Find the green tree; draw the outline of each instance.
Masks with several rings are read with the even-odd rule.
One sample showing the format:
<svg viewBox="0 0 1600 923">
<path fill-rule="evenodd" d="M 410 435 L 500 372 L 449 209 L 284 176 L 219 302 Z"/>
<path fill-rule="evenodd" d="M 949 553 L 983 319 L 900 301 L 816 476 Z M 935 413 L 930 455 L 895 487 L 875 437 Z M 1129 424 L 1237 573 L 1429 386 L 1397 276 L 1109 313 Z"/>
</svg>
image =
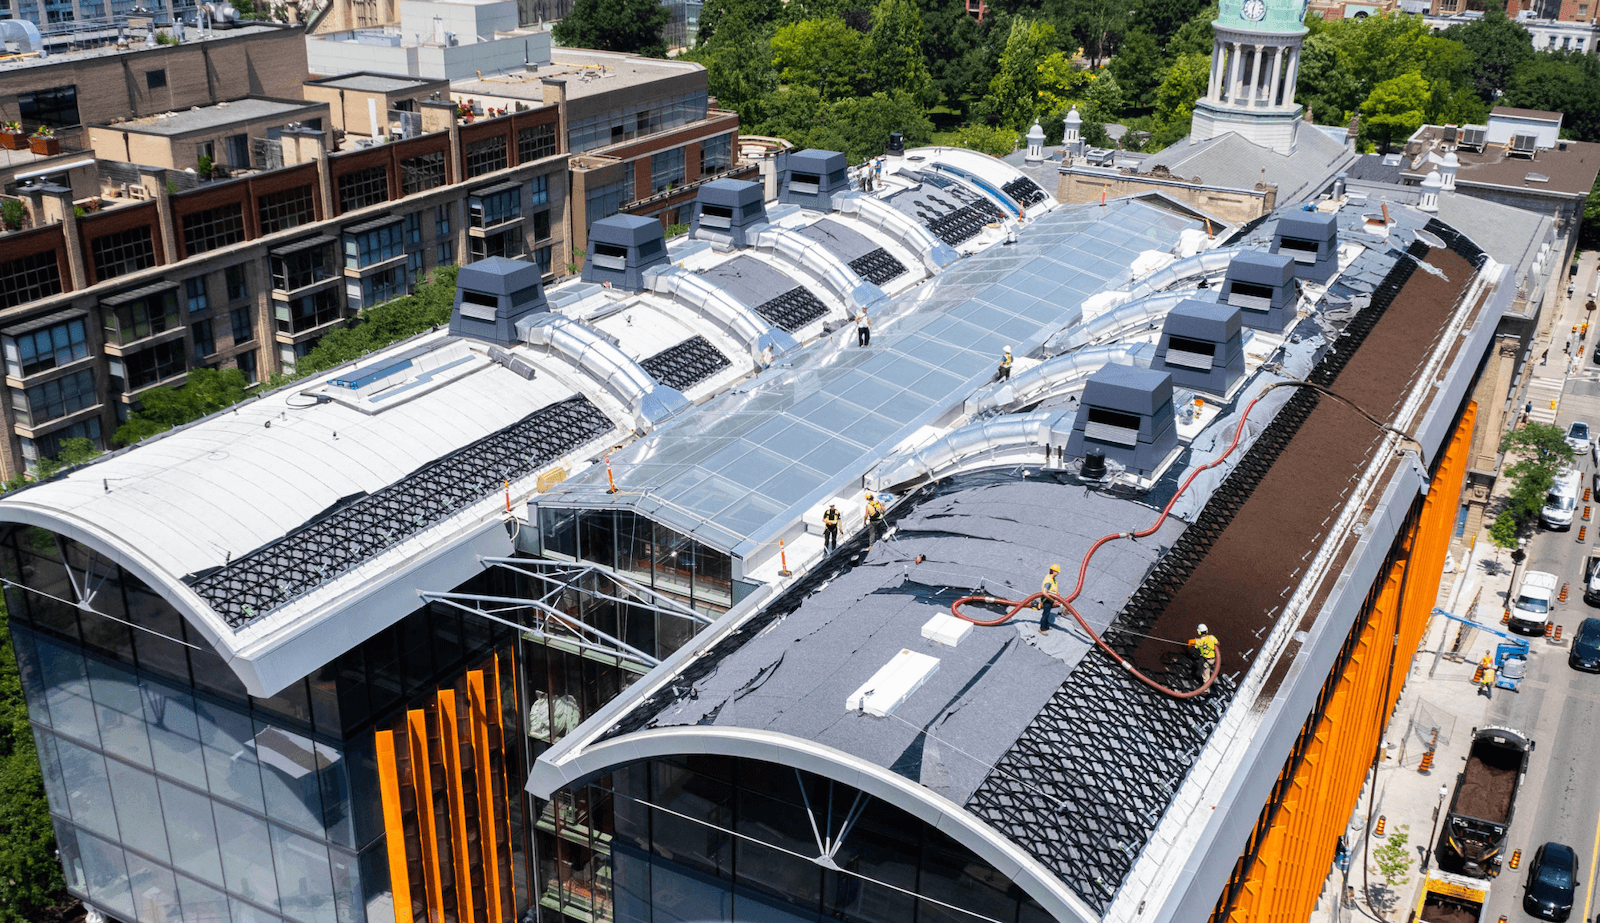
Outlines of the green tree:
<svg viewBox="0 0 1600 923">
<path fill-rule="evenodd" d="M 969 124 L 962 127 L 956 134 L 954 142 L 957 146 L 1000 157 L 1013 152 L 1017 145 L 1017 133 L 1012 129 L 1001 127 L 992 127 L 981 124 Z"/>
<path fill-rule="evenodd" d="M 783 0 L 705 0 L 699 16 L 696 37 L 696 46 L 704 46 L 713 40 L 725 19 L 739 18 L 747 27 L 766 32 L 771 30 L 783 12 Z"/>
<path fill-rule="evenodd" d="M 1164 78 L 1160 48 L 1155 37 L 1141 28 L 1127 34 L 1119 45 L 1109 67 L 1123 91 L 1126 105 L 1136 108 L 1146 108 L 1153 104 L 1154 91 L 1162 83 Z"/>
<path fill-rule="evenodd" d="M 1430 93 L 1429 83 L 1417 73 L 1408 73 L 1377 84 L 1362 106 L 1361 138 L 1363 143 L 1375 145 L 1386 153 L 1394 143 L 1402 143 L 1424 123 L 1426 116 L 1424 109 Z"/>
<path fill-rule="evenodd" d="M 3 601 L 0 599 L 0 923 L 29 923 L 46 918 L 48 909 L 71 900 L 64 887 L 60 864 L 55 855 L 55 839 L 32 732 L 29 724 Z"/>
<path fill-rule="evenodd" d="M 1470 73 L 1473 87 L 1484 102 L 1492 102 L 1508 85 L 1515 71 L 1534 57 L 1530 35 L 1522 25 L 1507 18 L 1501 9 L 1492 6 L 1482 18 L 1465 24 L 1452 26 L 1442 32 L 1440 37 L 1461 43 L 1471 54 Z"/>
<path fill-rule="evenodd" d="M 1179 57 L 1168 69 L 1164 80 L 1155 93 L 1155 109 L 1151 141 L 1145 150 L 1158 150 L 1188 135 L 1195 104 L 1208 88 L 1211 64 L 1210 55 L 1187 54 Z"/>
<path fill-rule="evenodd" d="M 938 93 L 946 105 L 958 111 L 966 111 L 966 96 L 981 96 L 985 72 L 982 68 L 983 53 L 981 29 L 973 18 L 965 11 L 964 4 L 941 0 L 917 0 L 923 25 L 922 46 L 926 67 Z"/>
<path fill-rule="evenodd" d="M 905 92 L 922 107 L 931 106 L 937 99 L 937 93 L 924 59 L 922 45 L 923 28 L 919 11 L 914 0 L 880 0 L 872 13 L 872 26 L 867 36 L 868 70 L 873 90 Z"/>
<path fill-rule="evenodd" d="M 1138 29 L 1150 35 L 1158 46 L 1164 46 L 1187 24 L 1208 6 L 1208 0 L 1138 0 L 1132 13 L 1131 19 L 1138 23 Z"/>
<path fill-rule="evenodd" d="M 774 66 L 778 69 L 778 79 L 782 84 L 792 87 L 816 87 L 829 102 L 858 96 L 866 80 L 866 38 L 837 17 L 806 20 L 779 28 L 771 39 Z"/>
<path fill-rule="evenodd" d="M 1040 85 L 1040 65 L 1055 49 L 1055 28 L 1050 23 L 1018 16 L 1012 22 L 1004 50 L 1000 56 L 998 70 L 991 79 L 986 100 L 988 112 L 1000 125 L 1020 130 L 1026 129 L 1038 114 L 1037 95 Z"/>
<path fill-rule="evenodd" d="M 1098 69 L 1108 50 L 1126 30 L 1129 20 L 1129 4 L 1099 0 L 1043 0 L 1040 10 L 1044 17 L 1058 29 L 1073 45 L 1081 47 L 1090 60 L 1094 69 Z M 1068 48 L 1069 53 L 1076 49 Z"/>
<path fill-rule="evenodd" d="M 1566 441 L 1564 431 L 1556 425 L 1529 422 L 1512 431 L 1502 440 L 1500 451 L 1517 459 L 1505 467 L 1502 474 L 1510 483 L 1507 502 L 1491 530 L 1491 540 L 1502 548 L 1515 548 L 1517 535 L 1542 507 L 1557 475 L 1575 461 L 1576 453 Z"/>
<path fill-rule="evenodd" d="M 1087 71 L 1076 68 L 1069 54 L 1058 51 L 1047 56 L 1040 64 L 1038 70 L 1038 85 L 1035 107 L 1036 113 L 1050 113 L 1053 118 L 1058 111 L 1063 117 L 1073 102 L 1081 98 L 1089 86 L 1094 83 L 1095 77 Z"/>
<path fill-rule="evenodd" d="M 1085 93 L 1085 106 L 1082 114 L 1086 124 L 1091 121 L 1101 123 L 1114 120 L 1124 105 L 1124 95 L 1120 84 L 1108 69 L 1097 73 Z"/>
<path fill-rule="evenodd" d="M 1209 60 L 1212 53 L 1214 40 L 1214 29 L 1213 24 L 1219 15 L 1218 4 L 1214 2 L 1195 14 L 1190 20 L 1183 24 L 1168 42 L 1163 50 L 1168 57 L 1173 59 L 1190 54 L 1204 55 Z"/>
<path fill-rule="evenodd" d="M 701 64 L 707 68 L 708 89 L 721 105 L 744 115 L 749 102 L 777 89 L 777 76 L 767 32 L 768 25 L 753 23 L 741 13 L 734 12 L 722 18 L 713 37 L 703 38 L 696 48 L 684 53 L 681 58 Z"/>
<path fill-rule="evenodd" d="M 1401 885 L 1408 881 L 1412 861 L 1411 850 L 1408 846 L 1409 834 L 1403 831 L 1409 830 L 1409 825 L 1398 825 L 1395 831 L 1389 834 L 1385 842 L 1372 852 L 1375 865 L 1387 884 L 1393 887 Z"/>
<path fill-rule="evenodd" d="M 125 446 L 235 404 L 245 398 L 247 382 L 243 372 L 237 369 L 216 370 L 203 368 L 190 371 L 183 386 L 175 388 L 154 388 L 142 393 L 140 409 L 132 412 L 127 422 L 118 428 L 112 439 L 115 444 Z"/>
<path fill-rule="evenodd" d="M 1563 134 L 1581 141 L 1600 141 L 1600 60 L 1583 52 L 1539 52 L 1516 69 L 1503 97 L 1498 102 L 1503 105 L 1564 113 Z"/>
<path fill-rule="evenodd" d="M 556 42 L 564 46 L 619 52 L 636 53 L 653 57 L 664 57 L 665 50 L 662 40 L 662 30 L 671 15 L 669 9 L 657 0 L 575 0 L 568 15 L 555 24 L 551 34 Z"/>
<path fill-rule="evenodd" d="M 93 460 L 105 454 L 91 439 L 80 437 L 61 439 L 58 450 L 57 459 L 63 468 L 70 468 Z"/>
<path fill-rule="evenodd" d="M 1418 15 L 1384 14 L 1359 19 L 1321 20 L 1314 17 L 1306 21 L 1310 31 L 1303 48 L 1296 95 L 1314 108 L 1317 119 L 1326 124 L 1340 124 L 1362 105 L 1379 83 L 1410 73 L 1418 74 L 1431 86 L 1441 79 L 1452 87 L 1470 85 L 1471 54 L 1463 45 L 1431 33 Z"/>
</svg>

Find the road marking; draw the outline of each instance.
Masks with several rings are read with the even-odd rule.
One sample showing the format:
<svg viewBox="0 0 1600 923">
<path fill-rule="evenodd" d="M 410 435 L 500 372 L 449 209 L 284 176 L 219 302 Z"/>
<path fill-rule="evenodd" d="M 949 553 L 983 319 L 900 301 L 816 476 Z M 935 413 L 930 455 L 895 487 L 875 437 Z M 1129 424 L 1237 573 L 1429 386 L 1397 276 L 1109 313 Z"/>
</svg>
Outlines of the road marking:
<svg viewBox="0 0 1600 923">
<path fill-rule="evenodd" d="M 1589 876 L 1590 880 L 1586 888 L 1586 892 L 1583 917 L 1583 921 L 1589 921 L 1590 913 L 1594 891 L 1596 874 L 1596 862 L 1600 857 L 1600 814 L 1597 814 L 1595 837 L 1595 843 L 1592 850 Z"/>
</svg>

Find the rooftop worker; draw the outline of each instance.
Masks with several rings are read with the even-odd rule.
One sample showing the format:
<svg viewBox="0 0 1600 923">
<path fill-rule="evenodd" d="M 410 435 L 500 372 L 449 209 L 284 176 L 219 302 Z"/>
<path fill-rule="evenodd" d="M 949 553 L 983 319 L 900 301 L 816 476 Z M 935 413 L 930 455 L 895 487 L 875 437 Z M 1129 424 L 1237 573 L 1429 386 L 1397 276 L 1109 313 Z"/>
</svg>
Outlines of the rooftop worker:
<svg viewBox="0 0 1600 923">
<path fill-rule="evenodd" d="M 824 527 L 824 536 L 825 554 L 837 549 L 839 529 L 841 518 L 840 514 L 835 504 L 831 504 L 823 514 L 822 519 Z"/>
<path fill-rule="evenodd" d="M 1004 348 L 997 372 L 997 381 L 1004 381 L 1009 380 L 1012 371 L 1013 359 L 1011 348 L 1008 344 Z"/>
<path fill-rule="evenodd" d="M 1058 584 L 1057 577 L 1061 569 L 1059 564 L 1052 564 L 1040 586 L 1042 595 L 1039 601 L 1041 611 L 1040 624 L 1040 634 L 1047 634 L 1053 625 L 1053 608 L 1058 591 Z"/>
<path fill-rule="evenodd" d="M 761 369 L 764 370 L 770 368 L 774 361 L 773 348 L 770 342 L 763 350 L 760 361 Z"/>
<path fill-rule="evenodd" d="M 870 319 L 865 308 L 861 307 L 855 317 L 858 336 L 858 345 L 864 347 L 870 345 L 871 333 Z"/>
<path fill-rule="evenodd" d="M 1197 637 L 1188 641 L 1191 656 L 1195 659 L 1197 668 L 1202 681 L 1209 675 L 1213 664 L 1216 660 L 1218 649 L 1218 641 L 1216 637 L 1210 634 L 1205 624 L 1198 624 L 1197 629 Z"/>
<path fill-rule="evenodd" d="M 869 531 L 868 542 L 870 546 L 876 543 L 880 529 L 884 522 L 886 510 L 884 504 L 869 490 L 866 494 L 866 505 L 864 511 L 865 523 Z"/>
</svg>

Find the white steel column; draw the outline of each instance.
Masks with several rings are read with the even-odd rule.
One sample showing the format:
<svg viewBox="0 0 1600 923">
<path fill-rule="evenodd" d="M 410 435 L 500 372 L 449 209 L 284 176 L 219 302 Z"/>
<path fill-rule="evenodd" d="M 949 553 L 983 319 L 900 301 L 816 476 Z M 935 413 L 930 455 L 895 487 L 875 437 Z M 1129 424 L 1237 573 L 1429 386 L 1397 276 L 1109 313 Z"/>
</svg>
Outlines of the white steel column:
<svg viewBox="0 0 1600 923">
<path fill-rule="evenodd" d="M 1261 73 L 1261 66 L 1263 54 L 1263 45 L 1253 45 L 1253 58 L 1251 72 L 1250 90 L 1248 95 L 1247 104 L 1253 107 L 1256 103 L 1258 97 Z"/>
<path fill-rule="evenodd" d="M 1228 102 L 1238 104 L 1241 66 L 1240 61 L 1242 48 L 1237 41 L 1229 43 L 1232 49 L 1230 67 L 1230 73 L 1228 85 Z"/>
<path fill-rule="evenodd" d="M 1221 93 L 1221 82 L 1225 67 L 1225 59 L 1226 49 L 1220 38 L 1215 38 L 1214 42 L 1213 53 L 1208 84 L 1207 99 L 1214 102 L 1220 101 Z"/>
<path fill-rule="evenodd" d="M 1296 86 L 1298 66 L 1302 49 L 1297 45 L 1291 50 L 1284 85 L 1284 105 L 1292 105 Z"/>
<path fill-rule="evenodd" d="M 1280 79 L 1284 63 L 1283 54 L 1286 49 L 1282 46 L 1274 46 L 1273 51 L 1273 60 L 1271 71 L 1270 89 L 1268 99 L 1268 107 L 1276 107 L 1278 103 L 1278 93 L 1280 85 Z"/>
</svg>

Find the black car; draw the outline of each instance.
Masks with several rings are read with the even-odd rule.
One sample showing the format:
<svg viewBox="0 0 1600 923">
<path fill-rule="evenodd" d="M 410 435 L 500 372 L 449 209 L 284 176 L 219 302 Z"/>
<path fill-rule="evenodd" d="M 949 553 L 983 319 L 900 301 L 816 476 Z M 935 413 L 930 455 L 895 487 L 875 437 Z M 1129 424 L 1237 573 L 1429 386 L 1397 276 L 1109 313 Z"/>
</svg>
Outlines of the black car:
<svg viewBox="0 0 1600 923">
<path fill-rule="evenodd" d="M 1529 869 L 1528 880 L 1523 901 L 1524 910 L 1532 915 L 1559 923 L 1567 920 L 1570 914 L 1577 885 L 1576 875 L 1578 866 L 1576 854 L 1568 845 L 1550 842 L 1538 848 Z"/>
<path fill-rule="evenodd" d="M 1587 672 L 1600 673 L 1600 619 L 1590 618 L 1582 620 L 1573 638 L 1569 653 L 1569 665 L 1574 669 Z"/>
</svg>

